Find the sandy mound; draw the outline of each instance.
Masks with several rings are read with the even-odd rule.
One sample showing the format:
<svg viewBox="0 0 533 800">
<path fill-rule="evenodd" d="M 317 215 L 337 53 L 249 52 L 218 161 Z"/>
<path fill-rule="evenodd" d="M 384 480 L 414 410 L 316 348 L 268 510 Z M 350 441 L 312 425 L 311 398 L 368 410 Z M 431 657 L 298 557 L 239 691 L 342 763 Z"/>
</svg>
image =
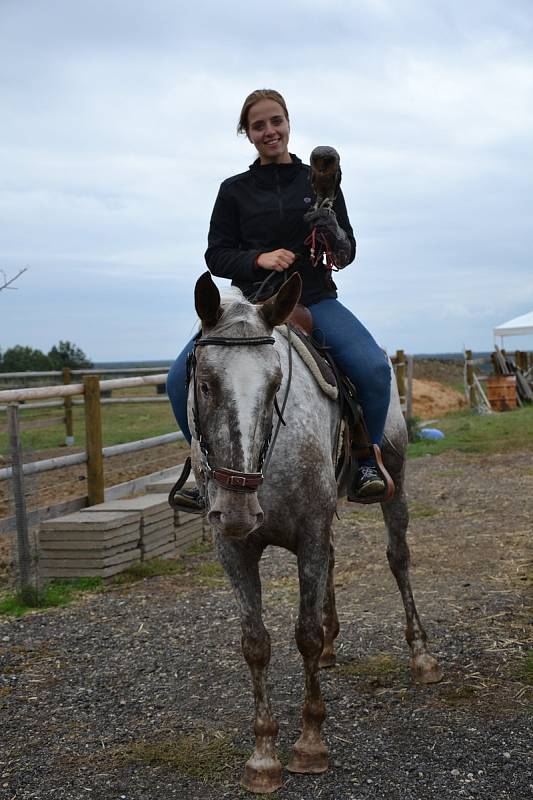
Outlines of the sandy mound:
<svg viewBox="0 0 533 800">
<path fill-rule="evenodd" d="M 437 416 L 443 413 L 458 410 L 467 406 L 467 402 L 465 396 L 454 389 L 439 382 L 416 379 L 413 379 L 413 414 L 424 419 Z"/>
</svg>

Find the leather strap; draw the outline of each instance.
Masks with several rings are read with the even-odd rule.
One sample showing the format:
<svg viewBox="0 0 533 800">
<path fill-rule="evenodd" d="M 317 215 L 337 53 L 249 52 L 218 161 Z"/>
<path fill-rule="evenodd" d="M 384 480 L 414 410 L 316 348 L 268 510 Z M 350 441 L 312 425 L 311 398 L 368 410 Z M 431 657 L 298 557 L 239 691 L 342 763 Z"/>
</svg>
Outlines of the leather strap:
<svg viewBox="0 0 533 800">
<path fill-rule="evenodd" d="M 245 473 L 236 471 L 226 468 L 215 468 L 210 471 L 209 476 L 219 485 L 223 488 L 228 490 L 242 493 L 255 492 L 263 482 L 264 478 L 262 473 Z"/>
</svg>

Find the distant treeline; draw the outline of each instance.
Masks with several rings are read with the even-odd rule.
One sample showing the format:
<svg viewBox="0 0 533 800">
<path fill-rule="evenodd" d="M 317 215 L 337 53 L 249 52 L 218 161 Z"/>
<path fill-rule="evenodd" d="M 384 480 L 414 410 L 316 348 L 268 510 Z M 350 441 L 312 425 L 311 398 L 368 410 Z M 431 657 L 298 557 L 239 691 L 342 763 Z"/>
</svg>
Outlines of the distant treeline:
<svg viewBox="0 0 533 800">
<path fill-rule="evenodd" d="M 65 366 L 74 369 L 92 368 L 92 363 L 78 346 L 68 341 L 60 340 L 58 344 L 53 346 L 47 354 L 38 349 L 27 346 L 17 345 L 0 352 L 0 373 L 6 373 L 30 371 L 39 371 L 62 370 Z"/>
</svg>

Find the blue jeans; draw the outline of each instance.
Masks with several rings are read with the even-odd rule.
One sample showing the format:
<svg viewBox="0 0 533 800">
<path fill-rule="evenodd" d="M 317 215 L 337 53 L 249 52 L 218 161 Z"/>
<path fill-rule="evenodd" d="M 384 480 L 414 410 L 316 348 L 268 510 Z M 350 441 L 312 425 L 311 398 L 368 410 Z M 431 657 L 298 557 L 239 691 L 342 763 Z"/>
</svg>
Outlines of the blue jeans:
<svg viewBox="0 0 533 800">
<path fill-rule="evenodd" d="M 313 336 L 320 346 L 326 346 L 341 370 L 349 377 L 356 387 L 368 430 L 373 443 L 380 445 L 382 439 L 389 402 L 391 377 L 389 364 L 384 353 L 364 326 L 359 322 L 355 316 L 336 299 L 330 298 L 308 306 L 314 318 Z M 191 439 L 187 418 L 186 360 L 194 345 L 193 337 L 184 348 L 169 371 L 167 382 L 167 391 L 178 424 L 189 444 Z"/>
</svg>

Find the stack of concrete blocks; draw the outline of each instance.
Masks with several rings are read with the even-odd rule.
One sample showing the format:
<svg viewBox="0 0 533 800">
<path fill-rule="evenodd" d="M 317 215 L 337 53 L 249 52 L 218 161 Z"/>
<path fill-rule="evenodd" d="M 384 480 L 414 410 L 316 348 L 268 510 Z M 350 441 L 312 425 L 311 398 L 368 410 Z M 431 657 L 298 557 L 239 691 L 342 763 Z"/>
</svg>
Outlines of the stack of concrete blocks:
<svg viewBox="0 0 533 800">
<path fill-rule="evenodd" d="M 171 558 L 186 551 L 191 545 L 209 538 L 210 530 L 203 516 L 174 511 L 168 504 L 168 494 L 178 478 L 181 467 L 174 475 L 147 485 L 147 494 L 136 497 L 108 501 L 59 518 L 43 522 L 40 531 L 40 570 L 43 578 L 97 576 L 108 578 L 139 562 L 157 558 Z"/>
<path fill-rule="evenodd" d="M 120 499 L 109 501 L 82 510 L 81 514 L 88 514 L 118 512 L 125 514 L 140 514 L 140 540 L 141 560 L 145 561 L 155 558 L 172 558 L 176 553 L 176 541 L 174 525 L 174 513 L 168 504 L 168 495 L 159 493 L 141 495 L 137 497 Z"/>
<path fill-rule="evenodd" d="M 39 569 L 42 577 L 51 578 L 63 578 L 93 576 L 108 578 L 139 562 L 141 558 L 140 540 L 141 530 L 141 516 L 139 512 L 125 514 L 112 511 L 104 513 L 88 513 L 84 511 L 43 522 L 40 529 L 39 539 L 40 551 Z"/>
</svg>

